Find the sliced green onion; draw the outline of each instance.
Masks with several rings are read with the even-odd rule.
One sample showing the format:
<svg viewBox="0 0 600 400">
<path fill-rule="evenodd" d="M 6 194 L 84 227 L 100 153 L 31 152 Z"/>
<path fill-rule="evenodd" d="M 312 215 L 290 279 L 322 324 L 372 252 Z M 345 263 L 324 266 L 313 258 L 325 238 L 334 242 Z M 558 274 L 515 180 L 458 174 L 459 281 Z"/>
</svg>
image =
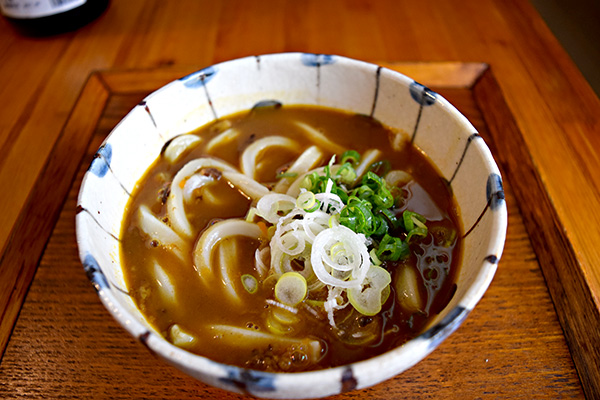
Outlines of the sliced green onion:
<svg viewBox="0 0 600 400">
<path fill-rule="evenodd" d="M 252 294 L 256 293 L 256 292 L 258 288 L 258 283 L 257 279 L 253 276 L 249 274 L 245 274 L 241 276 L 241 281 L 244 288 L 248 293 Z"/>
<path fill-rule="evenodd" d="M 298 176 L 298 173 L 294 172 L 284 172 L 276 175 L 276 179 L 287 178 L 293 178 Z"/>
<path fill-rule="evenodd" d="M 415 228 L 415 221 L 419 221 L 423 223 L 425 223 L 426 219 L 424 217 L 417 213 L 407 210 L 405 210 L 402 216 L 405 230 L 408 232 Z"/>
<path fill-rule="evenodd" d="M 340 211 L 340 224 L 341 224 L 351 229 L 357 233 L 362 233 L 366 235 L 371 235 L 375 230 L 375 218 L 370 208 L 371 204 L 367 200 L 363 200 L 355 196 L 349 196 L 347 205 Z"/>
<path fill-rule="evenodd" d="M 400 226 L 400 222 L 396 216 L 396 214 L 389 209 L 388 208 L 384 208 L 384 209 L 379 210 L 380 214 L 384 217 L 388 223 L 388 225 L 394 228 L 395 229 L 399 227 Z"/>
<path fill-rule="evenodd" d="M 370 165 L 368 171 L 369 171 L 373 172 L 379 176 L 385 176 L 391 169 L 391 165 L 389 161 L 387 160 L 381 160 L 383 161 L 378 161 Z"/>
<path fill-rule="evenodd" d="M 253 222 L 256 215 L 256 211 L 257 211 L 255 207 L 250 207 L 245 218 L 245 221 L 248 222 Z"/>
<path fill-rule="evenodd" d="M 315 194 L 310 191 L 305 191 L 299 195 L 296 201 L 296 206 L 308 212 L 313 212 L 317 210 L 320 206 L 320 201 L 315 198 Z"/>
<path fill-rule="evenodd" d="M 386 234 L 381 241 L 378 248 L 376 252 L 377 257 L 381 260 L 387 261 L 388 260 L 393 261 L 397 261 L 405 258 L 409 255 L 410 251 L 408 244 L 404 242 L 399 238 L 390 236 L 391 235 Z"/>
<path fill-rule="evenodd" d="M 353 150 L 347 150 L 347 151 L 343 153 L 341 159 L 341 163 L 343 164 L 348 162 L 354 166 L 358 165 L 360 161 L 360 155 L 357 151 Z"/>
<path fill-rule="evenodd" d="M 405 210 L 402 217 L 403 221 L 404 227 L 407 233 L 406 241 L 408 242 L 413 236 L 418 236 L 423 237 L 427 236 L 428 232 L 427 226 L 425 225 L 426 219 L 421 215 L 417 213 L 407 210 Z"/>
<path fill-rule="evenodd" d="M 382 264 L 382 261 L 378 258 L 375 247 L 370 251 L 370 257 L 373 265 L 374 265 L 378 266 Z"/>
<path fill-rule="evenodd" d="M 306 297 L 307 291 L 307 283 L 305 278 L 297 272 L 285 272 L 279 279 L 275 287 L 275 298 L 280 302 L 289 306 L 295 306 L 301 302 Z"/>
<path fill-rule="evenodd" d="M 356 180 L 357 176 L 356 172 L 350 163 L 346 162 L 338 169 L 337 174 L 339 177 L 340 182 L 344 184 L 349 185 L 351 184 Z"/>
<path fill-rule="evenodd" d="M 379 237 L 381 237 L 385 235 L 389 230 L 389 226 L 384 217 L 380 215 L 374 215 L 374 229 L 372 233 L 372 236 Z"/>
<path fill-rule="evenodd" d="M 442 246 L 447 248 L 451 246 L 455 242 L 457 234 L 456 230 L 449 228 L 443 226 L 435 225 L 429 228 L 433 236 L 436 245 Z"/>
<path fill-rule="evenodd" d="M 426 237 L 428 232 L 426 228 L 416 227 L 407 233 L 406 242 L 409 242 L 412 237 L 415 236 Z"/>
</svg>

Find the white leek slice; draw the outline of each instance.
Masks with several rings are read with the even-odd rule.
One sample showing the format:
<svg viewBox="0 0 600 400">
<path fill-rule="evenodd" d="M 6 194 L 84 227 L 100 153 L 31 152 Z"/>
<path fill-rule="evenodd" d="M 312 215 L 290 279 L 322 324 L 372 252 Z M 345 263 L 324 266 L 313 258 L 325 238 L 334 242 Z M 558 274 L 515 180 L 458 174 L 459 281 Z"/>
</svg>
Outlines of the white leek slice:
<svg viewBox="0 0 600 400">
<path fill-rule="evenodd" d="M 253 294 L 258 290 L 258 282 L 256 278 L 252 275 L 248 274 L 245 274 L 241 276 L 241 281 L 244 288 L 248 293 Z"/>
<path fill-rule="evenodd" d="M 257 249 L 255 252 L 255 267 L 261 279 L 267 276 L 269 269 L 264 259 L 270 260 L 270 247 L 266 246 L 261 249 Z"/>
<path fill-rule="evenodd" d="M 276 284 L 274 293 L 277 300 L 289 306 L 296 306 L 302 301 L 303 301 L 307 294 L 307 283 L 305 278 L 297 272 L 285 272 L 279 279 Z"/>
<path fill-rule="evenodd" d="M 362 287 L 358 288 L 351 288 L 347 290 L 348 300 L 357 311 L 366 316 L 372 316 L 378 314 L 381 310 L 384 299 L 387 299 L 384 292 L 384 288 L 388 288 L 391 281 L 391 277 L 388 271 L 381 267 L 372 265 L 369 269 Z"/>
<path fill-rule="evenodd" d="M 325 284 L 345 288 L 356 288 L 362 285 L 370 265 L 370 261 L 365 239 L 364 235 L 355 233 L 350 229 L 342 225 L 338 225 L 323 231 L 317 235 L 312 246 L 311 257 L 311 261 L 315 275 Z"/>
<path fill-rule="evenodd" d="M 263 196 L 258 202 L 256 206 L 257 214 L 272 224 L 276 224 L 283 215 L 287 215 L 296 205 L 296 198 L 287 195 L 276 193 L 270 193 L 270 194 Z"/>
</svg>

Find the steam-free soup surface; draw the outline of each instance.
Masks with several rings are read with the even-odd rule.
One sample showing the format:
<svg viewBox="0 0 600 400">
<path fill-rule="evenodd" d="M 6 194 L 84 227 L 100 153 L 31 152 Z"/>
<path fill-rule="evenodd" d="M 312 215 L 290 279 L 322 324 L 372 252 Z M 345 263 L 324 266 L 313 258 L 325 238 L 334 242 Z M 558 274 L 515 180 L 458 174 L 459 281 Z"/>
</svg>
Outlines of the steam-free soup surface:
<svg viewBox="0 0 600 400">
<path fill-rule="evenodd" d="M 456 289 L 454 281 L 461 251 L 460 229 L 457 206 L 445 182 L 428 159 L 408 142 L 406 133 L 392 131 L 369 117 L 314 107 L 274 107 L 261 108 L 230 116 L 172 141 L 138 184 L 128 207 L 121 237 L 121 252 L 128 292 L 151 325 L 169 341 L 192 352 L 229 364 L 270 371 L 300 371 L 332 367 L 372 357 L 399 345 L 422 332 L 428 321 L 443 309 Z M 396 259 L 379 247 L 384 245 L 383 235 L 356 234 L 371 256 L 353 273 L 324 269 L 344 283 L 362 279 L 353 298 L 349 288 L 336 288 L 321 282 L 307 267 L 312 263 L 280 251 L 272 241 L 281 222 L 261 216 L 260 199 L 276 191 L 296 200 L 303 193 L 309 192 L 296 217 L 287 217 L 289 225 L 308 217 L 315 207 L 329 218 L 313 234 L 334 227 L 340 232 L 352 230 L 341 225 L 357 221 L 353 213 L 347 219 L 331 205 L 326 207 L 307 188 L 310 180 L 292 166 L 301 155 L 315 158 L 303 167 L 311 170 L 330 164 L 329 173 L 334 177 L 344 151 L 352 149 L 362 158 L 373 157 L 368 164 L 394 198 L 385 218 L 397 218 L 396 226 L 388 220 L 388 236 L 406 244 L 408 252 Z M 348 263 L 359 257 L 343 244 L 327 247 L 324 253 Z M 340 177 L 334 186 L 350 191 L 361 184 L 360 162 L 350 157 L 351 169 L 359 174 L 352 185 Z M 192 173 L 176 175 L 182 168 L 197 159 L 205 160 Z M 281 245 L 293 254 L 299 245 L 283 233 Z M 281 207 L 270 218 L 283 218 L 291 210 Z M 279 259 L 292 260 L 287 267 L 272 267 Z M 402 214 L 409 210 L 407 224 L 414 227 L 410 237 Z M 305 179 L 302 189 L 294 188 L 295 179 Z M 381 273 L 385 282 L 379 288 L 375 274 Z M 316 252 L 307 241 L 304 255 Z M 239 181 L 241 175 L 251 182 L 252 189 Z M 271 143 L 263 138 L 282 137 Z M 210 227 L 224 228 L 213 234 Z M 370 271 L 365 279 L 363 267 Z M 325 175 L 323 167 L 316 175 Z M 243 164 L 251 159 L 252 167 Z"/>
</svg>

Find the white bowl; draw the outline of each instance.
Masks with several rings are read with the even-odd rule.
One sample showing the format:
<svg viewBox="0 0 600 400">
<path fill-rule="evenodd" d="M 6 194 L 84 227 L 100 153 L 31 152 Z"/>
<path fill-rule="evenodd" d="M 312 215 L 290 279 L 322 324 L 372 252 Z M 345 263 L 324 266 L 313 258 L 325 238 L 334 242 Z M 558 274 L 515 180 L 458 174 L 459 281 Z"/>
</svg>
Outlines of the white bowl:
<svg viewBox="0 0 600 400">
<path fill-rule="evenodd" d="M 457 328 L 482 297 L 494 276 L 504 245 L 507 223 L 507 214 L 500 173 L 487 146 L 467 119 L 442 97 L 404 75 L 375 65 L 338 56 L 295 53 L 285 53 L 243 58 L 211 66 L 175 81 L 149 95 L 118 124 L 99 149 L 84 178 L 79 195 L 76 228 L 80 256 L 86 272 L 106 308 L 126 330 L 164 360 L 201 381 L 230 391 L 268 398 L 315 398 L 370 386 L 401 373 L 423 359 Z M 368 115 L 405 134 L 431 158 L 450 185 L 459 205 L 465 234 L 463 259 L 457 282 L 457 290 L 451 301 L 425 332 L 401 346 L 374 358 L 339 367 L 303 373 L 267 373 L 222 364 L 175 347 L 156 333 L 148 324 L 127 293 L 119 256 L 119 238 L 124 210 L 134 186 L 152 162 L 158 157 L 165 142 L 179 134 L 188 132 L 217 118 L 246 109 L 264 100 L 276 100 L 284 104 L 322 105 Z"/>
</svg>

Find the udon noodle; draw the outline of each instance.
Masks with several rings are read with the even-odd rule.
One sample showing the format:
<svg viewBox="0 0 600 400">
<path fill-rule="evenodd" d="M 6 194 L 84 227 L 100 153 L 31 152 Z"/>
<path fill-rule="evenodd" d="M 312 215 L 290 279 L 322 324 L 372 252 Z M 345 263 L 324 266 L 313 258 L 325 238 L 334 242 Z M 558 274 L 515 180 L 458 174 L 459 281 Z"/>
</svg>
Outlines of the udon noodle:
<svg viewBox="0 0 600 400">
<path fill-rule="evenodd" d="M 165 145 L 159 158 L 138 184 L 127 209 L 121 237 L 121 253 L 129 293 L 154 329 L 175 345 L 217 361 L 259 370 L 293 372 L 326 368 L 360 360 L 388 351 L 422 332 L 430 319 L 442 310 L 457 289 L 454 280 L 461 253 L 461 234 L 457 207 L 447 185 L 423 153 L 401 138 L 407 135 L 391 130 L 370 117 L 315 107 L 270 107 L 257 108 L 222 119 L 189 134 L 177 136 Z"/>
</svg>

